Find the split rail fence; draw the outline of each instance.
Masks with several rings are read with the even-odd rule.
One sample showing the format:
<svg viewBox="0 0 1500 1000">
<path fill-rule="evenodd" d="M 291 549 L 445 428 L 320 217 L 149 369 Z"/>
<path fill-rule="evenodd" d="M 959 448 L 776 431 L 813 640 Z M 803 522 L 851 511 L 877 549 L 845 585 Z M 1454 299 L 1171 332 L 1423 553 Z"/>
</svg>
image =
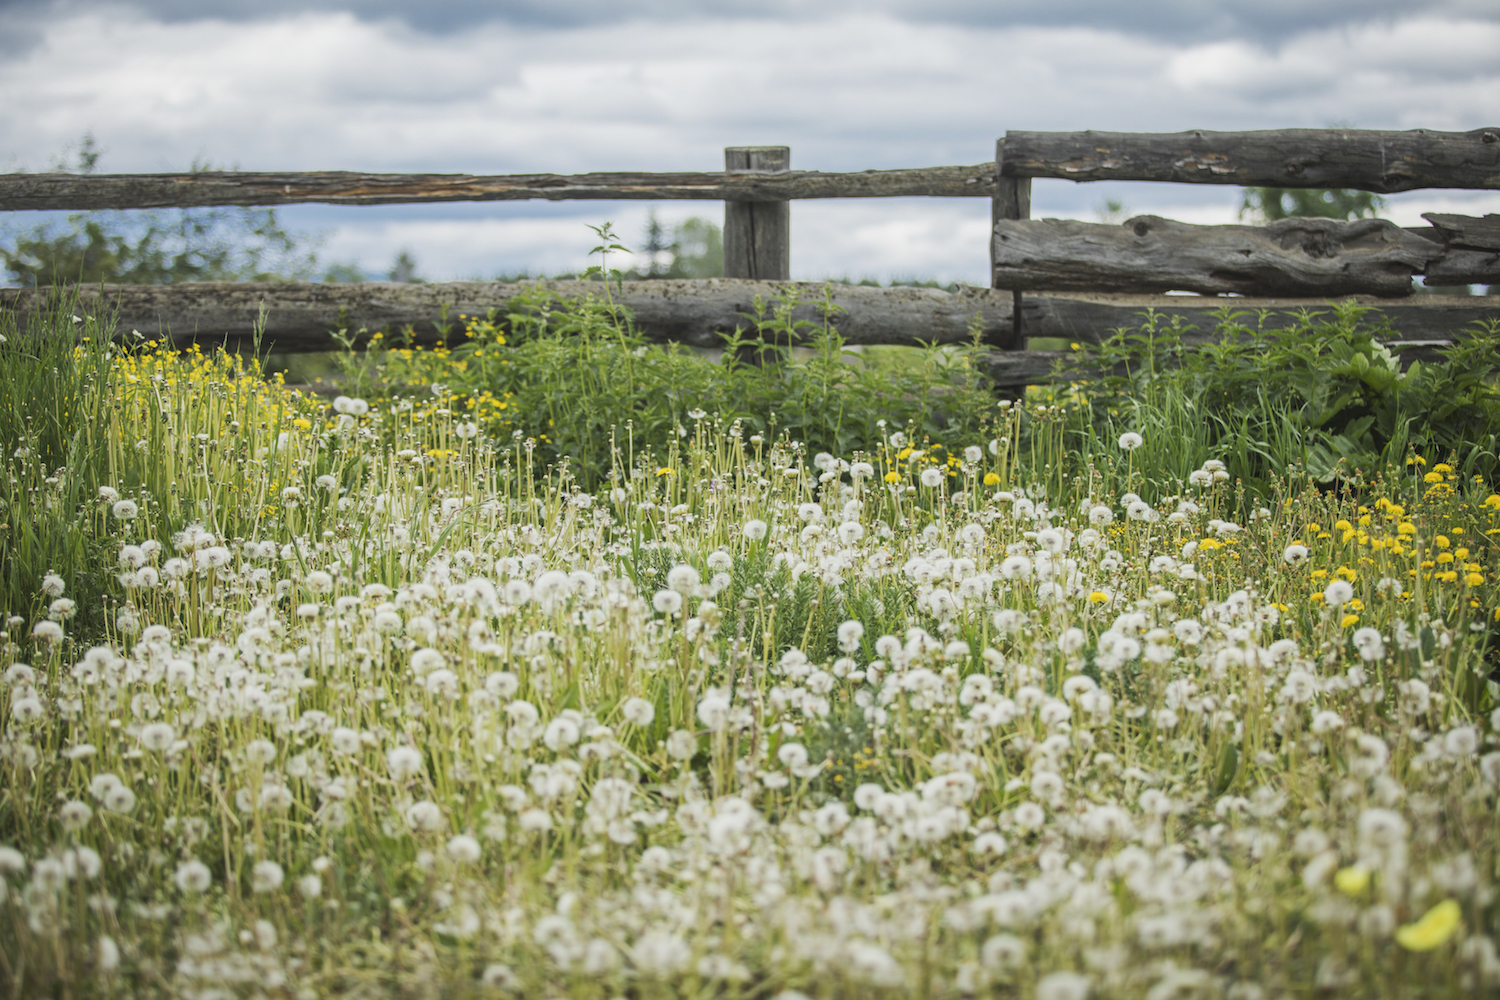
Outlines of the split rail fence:
<svg viewBox="0 0 1500 1000">
<path fill-rule="evenodd" d="M 991 199 L 990 288 L 833 287 L 833 300 L 846 311 L 834 321 L 849 344 L 960 343 L 977 312 L 989 347 L 988 368 L 999 386 L 1022 385 L 1047 379 L 1055 353 L 1024 350 L 1029 337 L 1096 342 L 1115 328 L 1137 325 L 1146 308 L 1205 328 L 1208 311 L 1224 306 L 1289 314 L 1351 296 L 1386 316 L 1407 356 L 1429 355 L 1478 320 L 1500 318 L 1500 298 L 1412 295 L 1413 275 L 1441 285 L 1500 284 L 1500 216 L 1424 215 L 1430 226 L 1404 229 L 1384 220 L 1285 219 L 1266 226 L 1199 226 L 1143 215 L 1117 225 L 1030 218 L 1031 179 L 1110 180 L 1300 188 L 1352 188 L 1385 194 L 1427 188 L 1500 190 L 1500 127 L 1461 132 L 1308 129 L 1160 134 L 1010 131 L 997 142 L 995 161 L 976 165 L 834 173 L 791 170 L 788 146 L 726 148 L 724 172 L 500 175 L 206 172 L 142 175 L 15 174 L 0 176 L 0 211 L 327 204 L 355 205 L 490 200 L 707 200 L 725 202 L 725 279 L 627 282 L 622 299 L 648 336 L 705 347 L 721 346 L 720 335 L 745 324 L 754 299 L 793 285 L 805 299 L 820 299 L 823 285 L 790 280 L 790 201 L 802 199 L 917 196 Z M 81 288 L 85 306 L 117 311 L 119 327 L 176 340 L 240 341 L 250 336 L 262 304 L 270 313 L 264 341 L 279 353 L 328 350 L 330 329 L 415 327 L 419 337 L 434 337 L 440 309 L 473 314 L 504 306 L 526 287 L 541 284 L 567 296 L 597 288 L 585 282 L 461 282 L 437 284 L 196 283 Z M 36 309 L 44 291 L 0 288 L 0 309 Z"/>
</svg>

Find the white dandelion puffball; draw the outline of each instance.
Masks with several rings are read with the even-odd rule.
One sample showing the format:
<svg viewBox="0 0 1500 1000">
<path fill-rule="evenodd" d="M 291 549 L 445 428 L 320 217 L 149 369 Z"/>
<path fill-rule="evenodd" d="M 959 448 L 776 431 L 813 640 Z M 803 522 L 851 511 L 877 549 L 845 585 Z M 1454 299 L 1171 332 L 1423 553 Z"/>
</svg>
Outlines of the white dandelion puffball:
<svg viewBox="0 0 1500 1000">
<path fill-rule="evenodd" d="M 564 717 L 559 717 L 552 720 L 547 726 L 544 733 L 543 740 L 548 749 L 558 752 L 577 743 L 580 737 L 580 730 L 578 724 L 570 718 Z"/>
<path fill-rule="evenodd" d="M 920 476 L 920 481 L 924 487 L 935 488 L 939 486 L 943 483 L 944 477 L 943 470 L 936 467 L 930 467 L 923 470 Z"/>
<path fill-rule="evenodd" d="M 1125 432 L 1120 437 L 1118 441 L 1119 448 L 1128 452 L 1132 451 L 1140 447 L 1143 443 L 1143 439 L 1141 435 L 1135 432 Z"/>
<path fill-rule="evenodd" d="M 280 888 L 284 881 L 284 872 L 281 866 L 274 861 L 266 860 L 255 863 L 252 869 L 252 890 L 259 894 L 268 893 Z"/>
<path fill-rule="evenodd" d="M 139 739 L 141 746 L 145 749 L 160 753 L 170 748 L 176 738 L 176 733 L 172 725 L 164 722 L 155 722 L 147 725 L 141 729 Z"/>
<path fill-rule="evenodd" d="M 416 776 L 424 771 L 424 759 L 421 751 L 409 746 L 395 747 L 387 753 L 387 759 L 388 765 L 392 778 L 398 781 L 402 781 Z"/>
<path fill-rule="evenodd" d="M 458 863 L 473 863 L 481 858 L 481 846 L 475 837 L 465 834 L 460 834 L 450 839 L 446 847 L 446 852 L 451 859 Z"/>
<path fill-rule="evenodd" d="M 439 830 L 444 824 L 444 816 L 440 807 L 427 799 L 414 803 L 406 809 L 404 818 L 408 827 L 414 831 L 421 832 L 433 832 Z"/>
<path fill-rule="evenodd" d="M 697 751 L 697 740 L 691 732 L 683 730 L 675 730 L 668 738 L 666 742 L 666 749 L 669 756 L 678 761 L 685 761 L 691 759 Z"/>
<path fill-rule="evenodd" d="M 199 860 L 191 859 L 179 865 L 174 876 L 174 880 L 179 889 L 185 893 L 200 894 L 206 891 L 212 885 L 212 876 L 209 868 Z"/>
<path fill-rule="evenodd" d="M 655 709 L 651 702 L 639 697 L 633 697 L 626 700 L 621 707 L 622 718 L 629 724 L 639 727 L 648 726 L 655 718 Z"/>
<path fill-rule="evenodd" d="M 1352 585 L 1345 580 L 1337 579 L 1328 584 L 1323 593 L 1324 598 L 1328 605 L 1335 608 L 1341 608 L 1353 598 L 1354 594 Z"/>
<path fill-rule="evenodd" d="M 666 580 L 667 588 L 687 596 L 701 583 L 701 577 L 697 569 L 687 564 L 678 564 L 667 573 Z"/>
<path fill-rule="evenodd" d="M 847 620 L 839 626 L 837 631 L 838 645 L 842 652 L 852 653 L 859 649 L 861 641 L 865 631 L 863 624 L 856 620 Z"/>
<path fill-rule="evenodd" d="M 746 522 L 742 529 L 744 537 L 750 541 L 759 541 L 765 538 L 769 527 L 765 521 L 758 519 L 753 519 Z"/>
</svg>

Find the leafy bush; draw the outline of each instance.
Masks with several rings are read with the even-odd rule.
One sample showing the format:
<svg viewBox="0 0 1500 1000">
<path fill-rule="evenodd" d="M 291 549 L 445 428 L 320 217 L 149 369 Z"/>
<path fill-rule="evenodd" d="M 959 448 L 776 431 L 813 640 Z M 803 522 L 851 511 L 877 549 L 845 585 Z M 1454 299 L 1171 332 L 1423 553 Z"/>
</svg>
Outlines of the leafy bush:
<svg viewBox="0 0 1500 1000">
<path fill-rule="evenodd" d="M 1071 398 L 1081 404 L 1069 429 L 1076 447 L 1093 447 L 1125 430 L 1142 433 L 1148 451 L 1142 456 L 1166 474 L 1184 476 L 1206 457 L 1222 455 L 1231 473 L 1255 490 L 1266 492 L 1273 481 L 1298 470 L 1322 485 L 1408 468 L 1408 459 L 1437 462 L 1454 456 L 1462 474 L 1495 478 L 1500 450 L 1500 391 L 1494 383 L 1496 349 L 1500 347 L 1500 322 L 1476 326 L 1467 336 L 1440 352 L 1444 360 L 1434 363 L 1412 362 L 1403 372 L 1398 358 L 1384 343 L 1395 331 L 1366 320 L 1367 310 L 1350 301 L 1303 315 L 1284 327 L 1271 327 L 1268 314 L 1223 309 L 1214 314 L 1215 332 L 1205 343 L 1190 327 L 1152 314 L 1138 330 L 1118 331 L 1096 349 L 1071 361 L 1065 368 L 1076 377 Z"/>
<path fill-rule="evenodd" d="M 640 454 L 668 455 L 709 412 L 726 425 L 738 422 L 748 434 L 772 438 L 785 434 L 805 445 L 805 454 L 851 452 L 881 440 L 884 430 L 904 430 L 914 441 L 982 441 L 996 414 L 995 400 L 970 363 L 969 354 L 930 346 L 913 367 L 867 366 L 849 351 L 831 321 L 838 310 L 828 291 L 819 306 L 822 323 L 793 317 L 800 303 L 792 290 L 768 303 L 758 298 L 744 328 L 726 339 L 722 360 L 713 363 L 681 345 L 649 342 L 601 285 L 600 295 L 569 301 L 541 288 L 515 299 L 506 316 L 466 317 L 463 343 L 431 350 L 400 346 L 345 356 L 355 384 L 430 388 L 471 414 L 481 428 L 532 442 L 538 468 L 564 460 L 587 487 L 606 480 L 615 466 Z"/>
</svg>

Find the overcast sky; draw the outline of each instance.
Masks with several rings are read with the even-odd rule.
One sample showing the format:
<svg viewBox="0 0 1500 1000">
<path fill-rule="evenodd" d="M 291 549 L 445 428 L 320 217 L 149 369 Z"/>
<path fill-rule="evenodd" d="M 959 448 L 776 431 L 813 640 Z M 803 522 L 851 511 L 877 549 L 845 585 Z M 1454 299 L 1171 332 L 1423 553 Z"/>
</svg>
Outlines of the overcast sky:
<svg viewBox="0 0 1500 1000">
<path fill-rule="evenodd" d="M 330 169 L 496 173 L 722 169 L 725 145 L 788 144 L 797 169 L 850 170 L 983 162 L 1006 129 L 1164 131 L 1327 126 L 1464 130 L 1500 124 L 1500 4 L 1492 0 L 1221 0 L 854 0 L 430 1 L 155 0 L 129 4 L 0 2 L 0 169 L 38 169 L 90 130 L 105 152 L 99 168 L 111 172 L 183 170 L 196 160 L 259 170 Z M 292 228 L 325 235 L 322 257 L 382 272 L 403 247 L 434 280 L 577 269 L 592 243 L 586 224 L 611 220 L 627 242 L 639 241 L 650 204 L 571 202 L 357 208 L 307 206 L 280 211 Z M 989 203 L 978 198 L 796 202 L 793 209 L 793 277 L 925 277 L 984 284 Z M 1190 222 L 1233 222 L 1238 188 L 1036 182 L 1033 215 L 1094 219 L 1105 199 Z M 1387 212 L 1403 224 L 1420 224 L 1420 211 L 1500 212 L 1500 193 L 1432 191 L 1393 197 Z M 654 207 L 665 221 L 723 214 L 715 202 L 664 202 Z"/>
</svg>

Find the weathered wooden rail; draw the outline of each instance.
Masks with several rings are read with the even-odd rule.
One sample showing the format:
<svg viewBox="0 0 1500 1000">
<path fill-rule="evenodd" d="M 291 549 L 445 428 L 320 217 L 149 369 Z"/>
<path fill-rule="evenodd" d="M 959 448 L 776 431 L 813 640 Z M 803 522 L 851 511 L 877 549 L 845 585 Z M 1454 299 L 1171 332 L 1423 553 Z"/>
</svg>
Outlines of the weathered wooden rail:
<svg viewBox="0 0 1500 1000">
<path fill-rule="evenodd" d="M 1425 215 L 1431 226 L 1405 229 L 1381 220 L 1288 219 L 1266 226 L 1195 226 L 1143 215 L 1118 226 L 1029 217 L 1033 177 L 1405 191 L 1420 188 L 1500 189 L 1500 127 L 1458 132 L 1323 129 L 1159 134 L 1008 132 L 989 164 L 838 173 L 791 170 L 788 147 L 726 148 L 724 172 L 495 175 L 204 172 L 148 175 L 0 174 L 0 210 L 71 210 L 324 203 L 359 204 L 541 199 L 698 199 L 725 203 L 725 280 L 626 283 L 623 300 L 649 336 L 709 347 L 745 320 L 756 294 L 768 297 L 790 279 L 790 201 L 811 198 L 922 196 L 991 198 L 990 289 L 835 288 L 839 329 L 850 344 L 962 342 L 976 312 L 987 344 L 1014 352 L 1036 337 L 1091 341 L 1117 327 L 1134 325 L 1147 307 L 1205 326 L 1207 312 L 1222 305 L 1292 313 L 1354 294 L 1387 318 L 1404 342 L 1427 345 L 1449 341 L 1476 320 L 1500 317 L 1500 299 L 1411 296 L 1414 275 L 1436 284 L 1500 284 L 1500 216 Z M 153 287 L 123 286 L 85 291 L 85 300 L 118 311 L 122 328 L 174 337 L 243 340 L 262 304 L 270 311 L 265 340 L 281 351 L 327 350 L 329 328 L 413 328 L 429 338 L 439 309 L 473 313 L 505 308 L 520 288 L 496 283 L 320 285 L 203 283 Z M 991 366 L 1007 380 L 1038 380 L 1043 356 L 1017 355 Z M 0 308 L 27 311 L 38 300 L 33 292 L 0 289 Z M 597 293 L 597 284 L 546 282 L 558 295 Z M 821 298 L 820 287 L 800 289 L 803 298 Z"/>
<path fill-rule="evenodd" d="M 329 330 L 361 331 L 411 329 L 415 343 L 437 344 L 439 314 L 446 310 L 451 324 L 458 316 L 519 309 L 518 296 L 543 290 L 567 298 L 603 294 L 599 283 L 578 281 L 412 283 L 373 282 L 356 284 L 213 282 L 168 286 L 120 285 L 79 288 L 78 307 L 115 318 L 117 330 L 186 343 L 196 340 L 236 349 L 253 340 L 262 308 L 271 317 L 260 346 L 278 353 L 322 352 L 334 347 Z M 1016 323 L 1011 291 L 962 286 L 955 291 L 914 287 L 886 288 L 741 279 L 627 281 L 616 297 L 650 338 L 704 348 L 723 347 L 723 335 L 747 326 L 758 296 L 766 303 L 790 290 L 800 301 L 792 319 L 819 322 L 825 289 L 838 309 L 830 321 L 850 346 L 966 343 L 976 315 L 985 343 L 1007 342 Z M 1094 344 L 1116 328 L 1137 326 L 1148 309 L 1170 324 L 1174 318 L 1206 338 L 1218 308 L 1268 313 L 1274 322 L 1292 322 L 1304 309 L 1327 310 L 1326 304 L 1299 299 L 1147 295 L 1051 294 L 1025 296 L 1023 325 L 1031 337 Z M 1354 300 L 1390 324 L 1405 357 L 1433 358 L 1435 349 L 1471 323 L 1500 315 L 1500 302 L 1485 296 L 1424 296 L 1398 301 L 1357 295 Z M 985 363 L 999 385 L 1015 386 L 1044 381 L 1058 353 L 1010 349 L 993 352 Z M 0 308 L 23 313 L 43 308 L 48 290 L 0 289 Z"/>
</svg>

